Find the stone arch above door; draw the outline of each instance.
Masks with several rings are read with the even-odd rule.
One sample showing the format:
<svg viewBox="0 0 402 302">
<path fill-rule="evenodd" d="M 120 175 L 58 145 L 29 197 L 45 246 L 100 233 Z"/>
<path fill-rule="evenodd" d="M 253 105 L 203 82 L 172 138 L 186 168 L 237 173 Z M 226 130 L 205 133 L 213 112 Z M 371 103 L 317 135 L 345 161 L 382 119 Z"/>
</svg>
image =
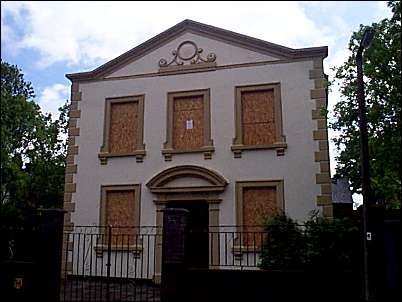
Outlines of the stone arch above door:
<svg viewBox="0 0 402 302">
<path fill-rule="evenodd" d="M 152 193 L 190 193 L 213 192 L 219 193 L 224 191 L 228 183 L 223 176 L 212 170 L 200 166 L 188 165 L 181 166 L 177 166 L 164 170 L 153 177 L 147 184 L 147 186 Z M 191 184 L 191 180 L 193 180 L 193 184 Z"/>
</svg>

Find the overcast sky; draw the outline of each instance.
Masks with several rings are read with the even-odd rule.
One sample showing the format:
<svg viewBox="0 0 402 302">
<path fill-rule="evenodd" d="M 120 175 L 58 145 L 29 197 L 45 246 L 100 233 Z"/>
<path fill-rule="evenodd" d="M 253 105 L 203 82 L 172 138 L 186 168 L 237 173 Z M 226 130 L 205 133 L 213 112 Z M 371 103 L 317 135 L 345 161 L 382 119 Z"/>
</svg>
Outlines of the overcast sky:
<svg viewBox="0 0 402 302">
<path fill-rule="evenodd" d="M 296 2 L 107 2 L 21 2 L 1 1 L 1 56 L 2 60 L 19 66 L 25 75 L 25 79 L 32 82 L 39 103 L 43 111 L 57 115 L 57 109 L 69 96 L 69 83 L 64 74 L 91 70 L 184 20 L 189 19 L 254 37 L 285 46 L 295 48 L 319 46 L 328 46 L 329 54 L 324 63 L 326 73 L 332 78 L 333 74 L 330 67 L 340 65 L 348 56 L 347 45 L 352 32 L 357 30 L 360 24 L 370 25 L 392 15 L 384 1 L 329 2 L 308 1 Z M 334 88 L 329 95 L 329 110 L 341 97 Z M 333 175 L 335 169 L 334 158 L 336 154 L 333 145 L 330 141 L 331 171 Z M 330 131 L 330 137 L 336 135 Z"/>
</svg>

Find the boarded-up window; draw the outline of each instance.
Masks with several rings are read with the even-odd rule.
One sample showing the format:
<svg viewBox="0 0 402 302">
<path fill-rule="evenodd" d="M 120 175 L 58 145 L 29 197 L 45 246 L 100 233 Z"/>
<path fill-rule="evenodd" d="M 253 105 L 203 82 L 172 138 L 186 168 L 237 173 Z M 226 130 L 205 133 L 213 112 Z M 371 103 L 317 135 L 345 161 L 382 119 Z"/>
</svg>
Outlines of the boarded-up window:
<svg viewBox="0 0 402 302">
<path fill-rule="evenodd" d="M 248 91 L 241 92 L 242 121 L 243 145 L 266 145 L 273 144 L 276 140 L 275 110 L 274 101 L 274 92 L 273 88 L 268 90 Z"/>
<path fill-rule="evenodd" d="M 111 104 L 110 113 L 109 147 L 111 153 L 126 153 L 135 151 L 137 148 L 138 106 L 138 102 L 117 102 Z"/>
<path fill-rule="evenodd" d="M 243 245 L 250 246 L 260 247 L 263 241 L 262 234 L 263 228 L 258 226 L 263 226 L 266 218 L 275 214 L 278 209 L 277 196 L 276 187 L 245 187 L 243 190 L 243 219 L 244 229 L 243 227 L 244 234 Z"/>
<path fill-rule="evenodd" d="M 204 100 L 202 95 L 198 96 L 178 97 L 174 97 L 173 112 L 173 148 L 180 150 L 190 150 L 199 148 L 203 146 L 204 138 Z"/>
<path fill-rule="evenodd" d="M 135 241 L 135 228 L 134 230 L 135 222 L 135 190 L 123 190 L 121 191 L 107 191 L 106 200 L 106 224 L 112 226 L 112 245 L 120 245 L 133 244 Z"/>
</svg>

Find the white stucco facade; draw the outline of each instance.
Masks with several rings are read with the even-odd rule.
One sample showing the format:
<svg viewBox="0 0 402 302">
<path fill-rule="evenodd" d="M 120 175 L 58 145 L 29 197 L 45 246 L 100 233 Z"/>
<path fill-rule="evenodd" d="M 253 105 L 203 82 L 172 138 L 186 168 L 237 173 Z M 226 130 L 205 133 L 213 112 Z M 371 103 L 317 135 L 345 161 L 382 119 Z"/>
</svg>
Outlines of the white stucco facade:
<svg viewBox="0 0 402 302">
<path fill-rule="evenodd" d="M 320 151 L 319 142 L 314 137 L 314 131 L 320 130 L 311 114 L 317 107 L 316 99 L 312 97 L 312 90 L 317 89 L 316 78 L 310 73 L 317 68 L 317 61 L 322 63 L 323 58 L 315 56 L 291 59 L 280 58 L 276 52 L 269 56 L 269 49 L 264 53 L 252 48 L 208 36 L 205 32 L 184 31 L 151 50 L 99 78 L 87 80 L 73 80 L 80 98 L 76 108 L 81 112 L 74 127 L 79 129 L 79 135 L 75 135 L 76 152 L 73 163 L 76 167 L 71 176 L 75 189 L 67 193 L 67 203 L 74 203 L 74 210 L 70 212 L 69 223 L 76 225 L 100 225 L 101 185 L 141 184 L 140 225 L 147 226 L 156 225 L 156 196 L 145 186 L 155 175 L 169 168 L 182 165 L 204 166 L 222 176 L 228 183 L 223 193 L 219 193 L 219 225 L 237 225 L 236 217 L 235 182 L 240 181 L 267 180 L 283 180 L 284 211 L 293 218 L 303 222 L 312 210 L 322 210 L 316 196 L 322 195 L 322 187 L 316 176 L 322 173 L 321 161 L 317 161 L 316 153 Z M 235 86 L 280 83 L 283 134 L 287 145 L 283 156 L 278 156 L 275 149 L 243 150 L 241 158 L 235 158 L 231 149 L 235 132 Z M 173 154 L 171 161 L 166 161 L 161 151 L 166 140 L 167 94 L 171 92 L 195 90 L 210 89 L 210 126 L 214 149 L 211 159 L 205 159 L 202 153 Z M 144 133 L 145 155 L 142 162 L 137 162 L 134 157 L 109 157 L 106 165 L 101 165 L 98 155 L 103 142 L 105 119 L 105 98 L 144 95 Z M 158 63 L 161 58 L 171 59 L 173 50 L 184 41 L 192 41 L 203 50 L 201 56 L 205 57 L 209 52 L 216 54 L 216 68 L 183 73 L 160 74 Z M 175 181 L 187 185 L 193 181 L 189 178 Z"/>
<path fill-rule="evenodd" d="M 291 49 L 189 20 L 186 20 L 92 71 L 66 75 L 72 82 L 68 148 L 64 202 L 66 227 L 89 226 L 94 228 L 76 228 L 76 234 L 70 233 L 64 239 L 66 266 L 65 270 L 78 275 L 105 276 L 107 253 L 104 234 L 106 190 L 135 190 L 134 211 L 136 227 L 140 227 L 133 237 L 134 242 L 113 246 L 112 259 L 115 263 L 126 263 L 126 267 L 114 272 L 114 276 L 125 275 L 131 278 L 145 278 L 160 283 L 162 262 L 162 213 L 167 204 L 201 202 L 207 208 L 200 210 L 204 220 L 208 220 L 209 231 L 216 232 L 218 226 L 229 232 L 207 236 L 203 247 L 209 267 L 244 268 L 244 263 L 255 263 L 249 267 L 258 268 L 258 251 L 241 238 L 238 227 L 243 224 L 242 186 L 275 186 L 278 208 L 301 223 L 306 220 L 311 211 L 319 211 L 325 216 L 332 216 L 332 206 L 326 117 L 321 113 L 327 106 L 323 61 L 327 54 L 327 47 Z M 239 99 L 238 87 L 256 86 L 273 87 L 275 120 L 281 127 L 275 130 L 276 141 L 272 144 L 250 149 L 238 141 Z M 168 127 L 172 108 L 169 98 L 174 92 L 207 91 L 203 109 L 204 145 L 201 149 L 178 153 L 171 149 Z M 109 154 L 105 142 L 110 121 L 110 100 L 120 100 L 125 97 L 138 97 L 138 112 L 143 129 L 137 133 L 137 149 L 131 154 Z M 176 53 L 190 59 L 174 61 Z M 81 261 L 79 255 L 90 255 Z M 209 118 L 204 118 L 209 108 Z"/>
</svg>

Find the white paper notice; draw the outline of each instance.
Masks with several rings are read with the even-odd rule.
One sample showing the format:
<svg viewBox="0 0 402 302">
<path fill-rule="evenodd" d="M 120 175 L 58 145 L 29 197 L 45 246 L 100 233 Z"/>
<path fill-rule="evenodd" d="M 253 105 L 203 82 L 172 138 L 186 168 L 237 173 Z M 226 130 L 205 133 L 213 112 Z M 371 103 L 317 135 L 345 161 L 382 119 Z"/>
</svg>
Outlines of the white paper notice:
<svg viewBox="0 0 402 302">
<path fill-rule="evenodd" d="M 193 120 L 187 120 L 186 123 L 186 129 L 193 129 Z"/>
</svg>

